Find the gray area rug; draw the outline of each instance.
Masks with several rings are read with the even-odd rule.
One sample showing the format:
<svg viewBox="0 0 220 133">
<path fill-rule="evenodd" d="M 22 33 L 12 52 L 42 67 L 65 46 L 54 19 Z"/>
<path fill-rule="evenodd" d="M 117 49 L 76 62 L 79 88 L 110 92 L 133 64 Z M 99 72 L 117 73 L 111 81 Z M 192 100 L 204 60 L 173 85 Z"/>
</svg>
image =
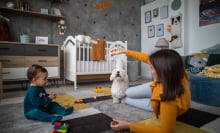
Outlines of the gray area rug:
<svg viewBox="0 0 220 133">
<path fill-rule="evenodd" d="M 147 112 L 147 111 L 135 108 L 126 104 L 114 104 L 112 103 L 112 99 L 108 99 L 110 100 L 107 100 L 95 102 L 87 103 L 94 108 L 95 108 L 105 114 L 113 118 L 124 119 L 126 120 L 136 122 L 134 121 L 146 120 L 144 119 L 148 118 L 152 117 L 152 112 Z"/>
<path fill-rule="evenodd" d="M 23 103 L 14 103 L 16 104 L 12 104 L 0 105 L 0 117 L 1 115 L 0 129 L 5 133 L 23 133 L 21 132 L 28 133 L 52 133 L 53 127 L 53 125 L 49 122 L 44 122 L 32 120 L 29 120 L 24 117 L 23 110 Z M 128 105 L 124 104 L 113 104 L 111 99 L 107 100 L 101 101 L 96 102 L 88 103 L 91 107 L 91 109 L 75 111 L 73 115 L 68 116 L 64 119 L 70 119 L 78 117 L 80 117 L 101 112 L 111 117 L 116 118 L 125 119 L 131 121 L 138 121 L 143 120 L 152 116 L 152 113 L 132 107 Z M 113 131 L 107 131 L 104 133 L 113 133 Z"/>
<path fill-rule="evenodd" d="M 31 120 L 27 120 L 24 116 L 23 111 L 23 103 L 18 103 L 16 104 L 12 104 L 4 105 L 0 106 L 0 113 L 1 119 L 0 128 L 2 132 L 7 133 L 44 133 L 48 133 L 49 130 L 47 130 L 53 126 L 48 122 L 43 122 Z"/>
</svg>

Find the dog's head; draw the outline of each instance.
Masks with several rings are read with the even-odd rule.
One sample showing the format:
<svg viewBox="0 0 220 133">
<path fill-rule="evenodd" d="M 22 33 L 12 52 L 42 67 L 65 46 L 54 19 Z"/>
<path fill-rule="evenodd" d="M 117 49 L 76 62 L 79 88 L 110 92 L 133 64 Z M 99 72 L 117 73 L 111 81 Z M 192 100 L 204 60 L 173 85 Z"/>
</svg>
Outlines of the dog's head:
<svg viewBox="0 0 220 133">
<path fill-rule="evenodd" d="M 181 16 L 179 15 L 180 16 L 171 17 L 171 24 L 174 25 L 180 25 L 181 23 Z"/>
<path fill-rule="evenodd" d="M 76 37 L 75 35 L 75 39 L 81 44 L 97 44 L 97 41 L 92 39 L 90 36 L 81 35 L 77 35 Z"/>
<path fill-rule="evenodd" d="M 126 71 L 122 69 L 117 68 L 113 70 L 110 77 L 110 81 L 115 80 L 120 81 L 127 80 L 128 76 L 127 78 L 127 74 Z"/>
</svg>

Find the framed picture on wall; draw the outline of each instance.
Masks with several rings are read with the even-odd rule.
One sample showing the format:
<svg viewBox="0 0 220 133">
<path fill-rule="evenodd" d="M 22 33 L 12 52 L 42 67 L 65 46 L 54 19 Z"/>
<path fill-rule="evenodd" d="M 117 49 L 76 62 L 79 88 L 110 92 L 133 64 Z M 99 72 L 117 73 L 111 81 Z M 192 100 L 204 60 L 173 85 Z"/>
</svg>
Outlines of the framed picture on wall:
<svg viewBox="0 0 220 133">
<path fill-rule="evenodd" d="M 146 13 L 145 11 L 145 23 L 147 23 L 151 22 L 151 11 L 147 11 Z"/>
<path fill-rule="evenodd" d="M 157 33 L 157 37 L 164 36 L 164 24 L 158 24 L 156 28 Z"/>
<path fill-rule="evenodd" d="M 155 27 L 156 26 L 152 25 L 147 27 L 149 28 L 147 29 L 148 31 L 148 38 L 151 38 L 155 36 Z"/>
<path fill-rule="evenodd" d="M 161 19 L 168 18 L 168 5 L 163 5 L 165 6 L 160 7 L 160 17 Z"/>
<path fill-rule="evenodd" d="M 159 8 L 157 8 L 153 10 L 153 17 L 155 17 L 153 18 L 158 17 L 159 12 Z"/>
</svg>

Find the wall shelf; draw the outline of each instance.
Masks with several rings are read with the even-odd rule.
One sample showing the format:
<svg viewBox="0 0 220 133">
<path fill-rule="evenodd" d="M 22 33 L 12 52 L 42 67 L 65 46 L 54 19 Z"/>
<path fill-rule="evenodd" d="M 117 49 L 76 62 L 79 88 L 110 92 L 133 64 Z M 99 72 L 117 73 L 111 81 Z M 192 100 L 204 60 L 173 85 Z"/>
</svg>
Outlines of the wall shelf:
<svg viewBox="0 0 220 133">
<path fill-rule="evenodd" d="M 53 44 L 43 44 L 31 43 L 32 42 L 28 43 L 24 43 L 11 41 L 0 41 L 0 44 L 4 43 L 5 44 L 19 44 L 17 45 L 22 44 L 36 45 L 34 44 L 38 45 L 43 45 L 41 46 L 48 45 L 46 46 L 51 45 L 55 45 Z"/>
<path fill-rule="evenodd" d="M 0 7 L 0 11 L 2 11 L 8 13 L 6 12 L 10 13 L 8 12 L 15 13 L 25 15 L 27 15 L 41 17 L 49 18 L 57 20 L 64 19 L 64 16 L 60 16 L 47 14 L 43 14 L 39 12 L 27 11 L 23 11 L 21 10 L 8 8 L 4 7 Z"/>
</svg>

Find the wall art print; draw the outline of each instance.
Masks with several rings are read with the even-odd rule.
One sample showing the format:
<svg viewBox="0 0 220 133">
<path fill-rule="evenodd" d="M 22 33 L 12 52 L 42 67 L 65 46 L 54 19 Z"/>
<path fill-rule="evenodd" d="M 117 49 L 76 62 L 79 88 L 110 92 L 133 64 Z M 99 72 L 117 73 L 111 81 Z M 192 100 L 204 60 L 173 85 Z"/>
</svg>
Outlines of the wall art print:
<svg viewBox="0 0 220 133">
<path fill-rule="evenodd" d="M 155 26 L 153 25 L 149 26 L 148 27 L 148 38 L 152 38 L 155 37 Z"/>
<path fill-rule="evenodd" d="M 200 0 L 199 17 L 200 18 L 199 21 L 199 26 L 203 26 L 217 23 L 220 23 L 220 0 Z"/>
<path fill-rule="evenodd" d="M 165 6 L 160 7 L 160 17 L 161 19 L 168 18 L 168 5 L 163 5 Z"/>
<path fill-rule="evenodd" d="M 147 11 L 146 13 L 145 11 L 145 23 L 147 23 L 151 22 L 151 11 Z"/>
</svg>

